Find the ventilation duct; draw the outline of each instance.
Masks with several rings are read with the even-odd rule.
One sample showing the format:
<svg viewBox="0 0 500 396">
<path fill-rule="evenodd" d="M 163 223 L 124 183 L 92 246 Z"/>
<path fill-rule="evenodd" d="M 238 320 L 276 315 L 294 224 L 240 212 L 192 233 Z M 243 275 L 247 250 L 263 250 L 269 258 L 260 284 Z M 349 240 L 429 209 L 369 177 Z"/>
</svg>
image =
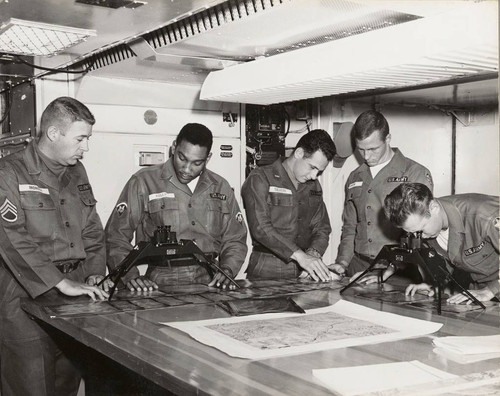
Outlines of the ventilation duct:
<svg viewBox="0 0 500 396">
<path fill-rule="evenodd" d="M 460 78 L 498 73 L 498 49 L 497 2 L 488 1 L 479 3 L 470 3 L 459 9 L 358 35 L 248 62 L 210 73 L 203 84 L 200 99 L 207 100 L 259 104 L 264 105 L 318 97 L 375 90 L 394 89 L 432 84 Z"/>
<path fill-rule="evenodd" d="M 183 64 L 181 57 L 173 54 L 163 54 L 156 51 L 162 48 L 180 43 L 188 39 L 192 38 L 234 22 L 246 19 L 262 12 L 277 8 L 282 5 L 290 2 L 293 0 L 230 0 L 203 10 L 162 27 L 145 33 L 138 37 L 129 41 L 116 44 L 103 50 L 97 51 L 74 63 L 71 68 L 81 68 L 91 71 L 120 62 L 127 59 L 138 56 L 139 59 L 157 61 L 173 64 Z M 186 56 L 186 61 L 189 66 L 199 67 L 203 69 L 210 68 L 219 69 L 233 62 L 225 59 L 211 59 L 202 57 Z M 97 0 L 87 0 L 93 4 Z"/>
</svg>

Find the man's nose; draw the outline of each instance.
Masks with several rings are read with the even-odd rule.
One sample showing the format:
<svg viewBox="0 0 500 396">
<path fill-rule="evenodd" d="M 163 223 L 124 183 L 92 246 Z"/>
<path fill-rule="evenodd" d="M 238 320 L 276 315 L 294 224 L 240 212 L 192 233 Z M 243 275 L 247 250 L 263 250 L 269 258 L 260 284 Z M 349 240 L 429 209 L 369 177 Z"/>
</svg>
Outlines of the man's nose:
<svg viewBox="0 0 500 396">
<path fill-rule="evenodd" d="M 80 146 L 83 152 L 84 151 L 86 152 L 89 151 L 89 144 L 88 140 L 84 139 L 81 144 Z"/>
</svg>

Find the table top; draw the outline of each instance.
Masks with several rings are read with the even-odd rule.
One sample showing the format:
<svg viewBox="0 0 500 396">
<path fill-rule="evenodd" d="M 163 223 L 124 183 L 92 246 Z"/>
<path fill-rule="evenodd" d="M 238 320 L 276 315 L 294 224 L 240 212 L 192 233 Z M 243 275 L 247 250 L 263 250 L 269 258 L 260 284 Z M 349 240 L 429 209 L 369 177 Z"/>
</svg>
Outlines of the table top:
<svg viewBox="0 0 500 396">
<path fill-rule="evenodd" d="M 158 293 L 138 295 L 123 291 L 116 295 L 122 301 L 139 301 L 144 309 L 125 311 L 117 309 L 112 312 L 85 310 L 90 305 L 87 297 L 43 296 L 35 300 L 25 299 L 22 303 L 23 309 L 36 318 L 66 333 L 80 342 L 96 350 L 140 374 L 162 387 L 176 394 L 301 395 L 326 395 L 331 393 L 311 372 L 316 369 L 418 360 L 437 369 L 461 376 L 498 370 L 500 358 L 462 364 L 433 352 L 432 339 L 437 336 L 471 336 L 500 334 L 500 307 L 494 303 L 485 309 L 454 313 L 445 311 L 440 315 L 428 304 L 413 305 L 397 303 L 394 297 L 396 290 L 380 290 L 380 286 L 354 287 L 339 295 L 340 284 L 336 282 L 317 284 L 300 283 L 294 293 L 290 282 L 260 281 L 233 295 L 245 293 L 260 298 L 286 294 L 305 310 L 331 305 L 342 299 L 374 309 L 420 319 L 443 323 L 441 329 L 432 335 L 389 342 L 336 349 L 282 357 L 254 360 L 230 357 L 225 353 L 196 341 L 182 331 L 162 325 L 162 322 L 188 321 L 228 317 L 228 313 L 207 296 L 224 299 L 231 295 L 203 285 L 164 288 Z M 163 302 L 154 308 L 154 297 Z M 168 298 L 157 297 L 174 297 L 167 307 Z M 129 304 L 124 302 L 119 308 Z"/>
</svg>

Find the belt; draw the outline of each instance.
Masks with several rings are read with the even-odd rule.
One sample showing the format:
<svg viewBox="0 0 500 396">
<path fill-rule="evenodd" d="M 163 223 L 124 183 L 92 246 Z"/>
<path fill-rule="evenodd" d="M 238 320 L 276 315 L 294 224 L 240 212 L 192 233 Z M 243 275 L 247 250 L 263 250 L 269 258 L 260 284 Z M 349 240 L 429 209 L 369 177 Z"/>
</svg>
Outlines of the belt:
<svg viewBox="0 0 500 396">
<path fill-rule="evenodd" d="M 77 269 L 81 262 L 81 260 L 67 260 L 69 261 L 65 261 L 57 262 L 55 264 L 56 268 L 58 268 L 61 273 L 66 274 L 70 273 L 75 270 Z"/>
<path fill-rule="evenodd" d="M 253 247 L 253 251 L 258 252 L 270 254 L 274 255 L 274 253 L 269 249 L 261 245 L 256 245 L 254 246 Z"/>
<path fill-rule="evenodd" d="M 354 256 L 355 256 L 360 259 L 370 264 L 373 262 L 374 258 L 372 258 L 368 256 L 354 252 Z"/>
<path fill-rule="evenodd" d="M 170 267 L 168 268 L 177 267 L 183 267 L 198 266 L 199 262 L 197 258 L 188 256 L 171 258 L 167 257 L 159 257 L 148 260 L 148 264 L 152 266 L 163 267 Z M 204 253 L 204 256 L 209 260 L 215 260 L 218 254 L 214 252 L 210 252 L 208 253 Z"/>
</svg>

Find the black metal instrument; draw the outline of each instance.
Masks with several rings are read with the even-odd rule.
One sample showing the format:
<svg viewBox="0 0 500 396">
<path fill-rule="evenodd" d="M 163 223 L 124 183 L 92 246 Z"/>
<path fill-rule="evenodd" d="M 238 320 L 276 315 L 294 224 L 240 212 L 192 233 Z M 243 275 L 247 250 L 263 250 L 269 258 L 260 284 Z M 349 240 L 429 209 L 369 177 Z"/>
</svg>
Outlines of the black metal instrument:
<svg viewBox="0 0 500 396">
<path fill-rule="evenodd" d="M 109 272 L 103 280 L 97 285 L 101 285 L 106 279 L 111 279 L 114 284 L 109 293 L 109 300 L 111 300 L 118 284 L 124 275 L 133 267 L 138 265 L 147 263 L 148 265 L 165 267 L 186 265 L 186 263 L 192 264 L 194 262 L 204 267 L 212 279 L 216 272 L 220 272 L 227 278 L 238 288 L 240 287 L 236 281 L 210 257 L 199 248 L 194 241 L 183 239 L 177 241 L 175 232 L 170 231 L 170 226 L 159 226 L 152 237 L 150 242 L 139 242 L 123 260 L 119 265 Z M 161 258 L 157 261 L 155 258 Z"/>
<path fill-rule="evenodd" d="M 381 250 L 370 266 L 343 288 L 339 291 L 342 293 L 371 271 L 379 269 L 386 269 L 387 265 L 380 264 L 384 262 L 391 264 L 397 268 L 398 264 L 407 263 L 412 263 L 421 267 L 428 276 L 433 286 L 437 288 L 437 313 L 441 315 L 441 310 L 442 290 L 447 284 L 451 284 L 456 287 L 476 304 L 485 309 L 484 305 L 458 282 L 454 278 L 447 267 L 445 259 L 423 241 L 421 237 L 421 232 L 414 233 L 408 233 L 401 238 L 400 244 L 392 245 L 385 245 Z"/>
</svg>

